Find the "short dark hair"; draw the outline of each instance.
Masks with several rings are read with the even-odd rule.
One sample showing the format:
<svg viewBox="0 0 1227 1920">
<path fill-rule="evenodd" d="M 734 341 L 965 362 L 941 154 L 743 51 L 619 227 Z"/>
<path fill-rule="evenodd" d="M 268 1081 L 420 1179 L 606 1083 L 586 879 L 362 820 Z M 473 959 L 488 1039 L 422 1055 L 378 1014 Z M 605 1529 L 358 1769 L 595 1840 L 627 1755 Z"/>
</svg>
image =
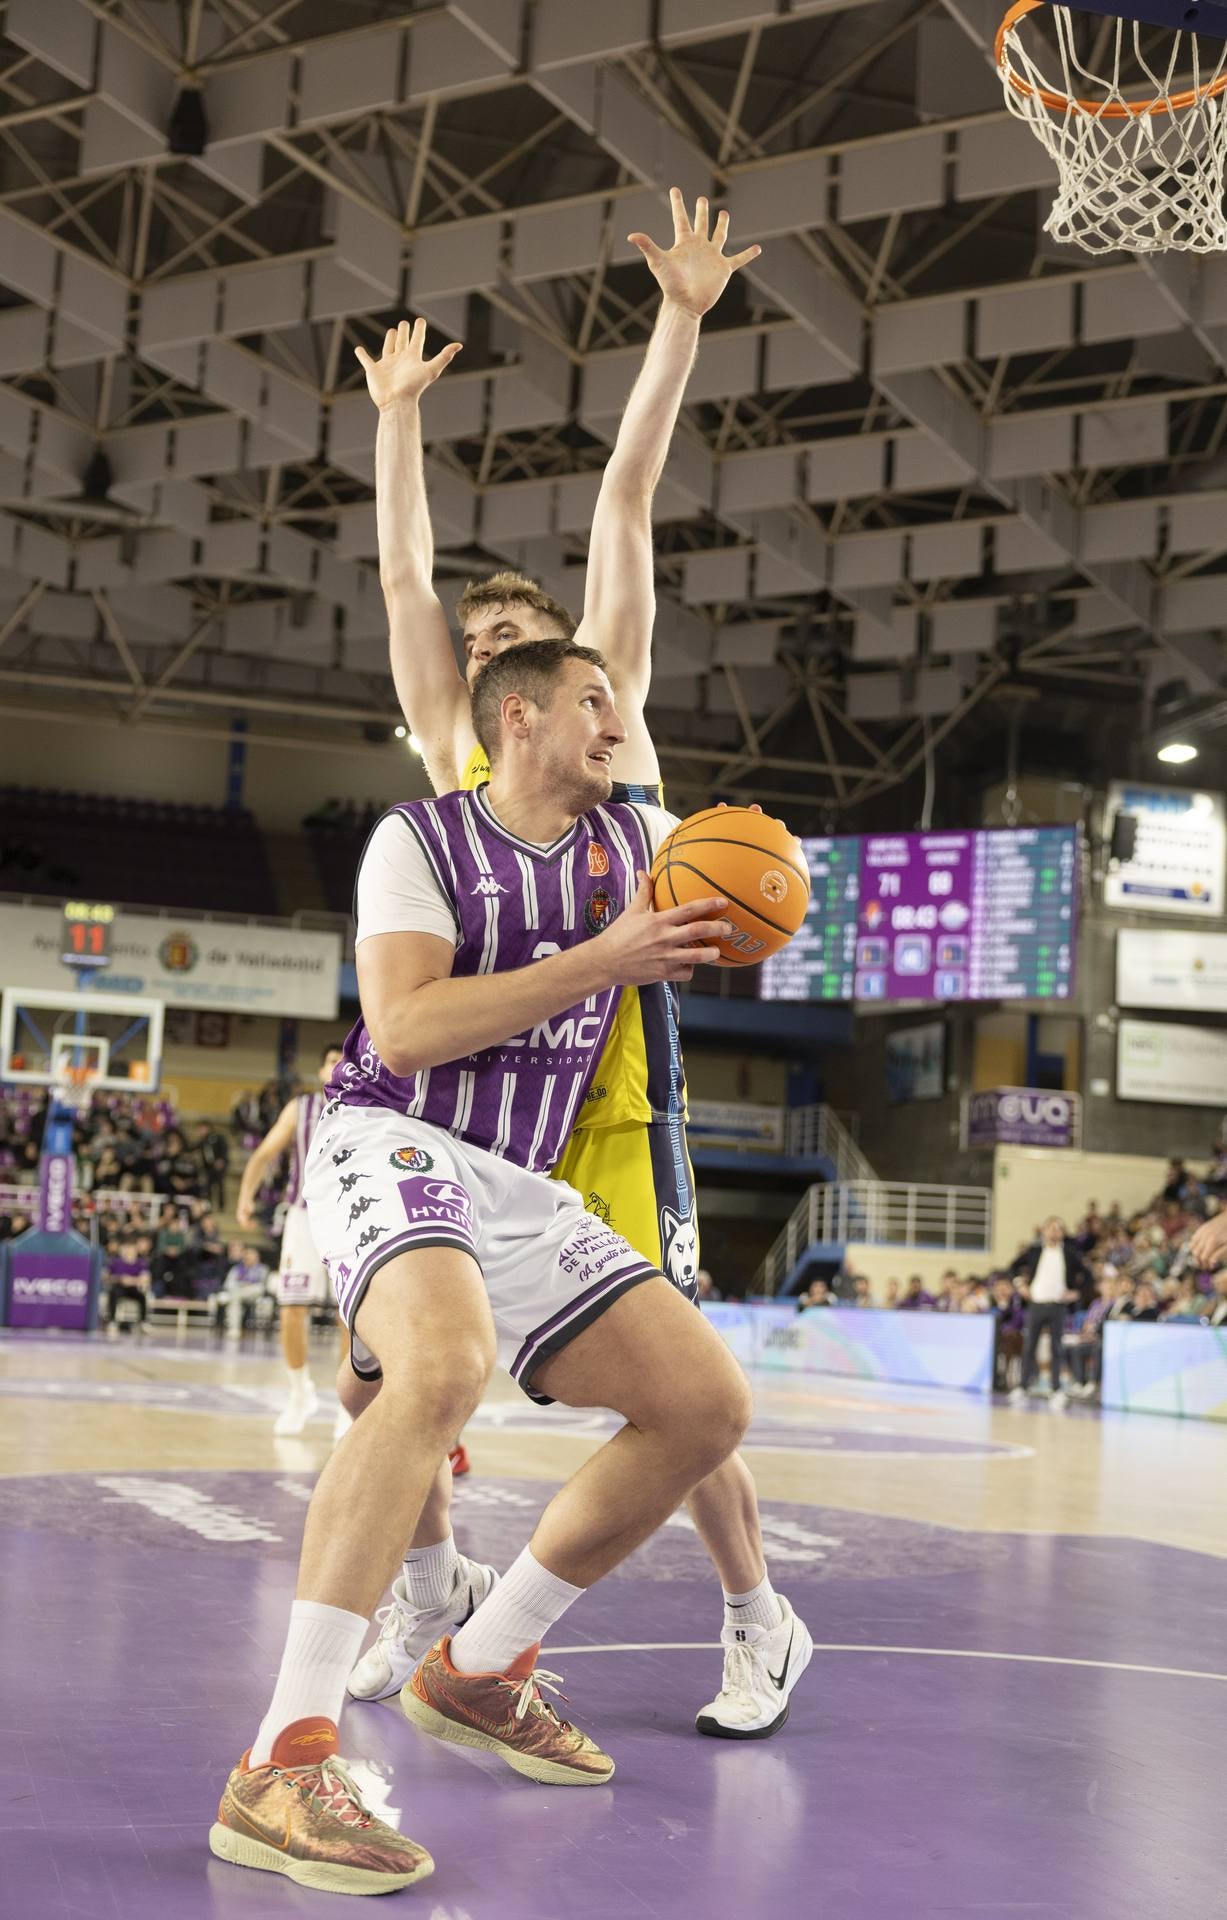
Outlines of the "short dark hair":
<svg viewBox="0 0 1227 1920">
<path fill-rule="evenodd" d="M 321 1050 L 319 1058 L 319 1065 L 321 1068 L 330 1053 L 344 1053 L 344 1042 L 334 1039 L 327 1043 Z"/>
<path fill-rule="evenodd" d="M 579 660 L 605 672 L 606 660 L 596 649 L 561 640 L 528 641 L 506 649 L 483 666 L 474 681 L 471 693 L 473 726 L 479 743 L 493 766 L 500 744 L 500 713 L 503 700 L 511 693 L 520 693 L 544 711 L 550 707 L 558 679 L 569 660 Z"/>
</svg>

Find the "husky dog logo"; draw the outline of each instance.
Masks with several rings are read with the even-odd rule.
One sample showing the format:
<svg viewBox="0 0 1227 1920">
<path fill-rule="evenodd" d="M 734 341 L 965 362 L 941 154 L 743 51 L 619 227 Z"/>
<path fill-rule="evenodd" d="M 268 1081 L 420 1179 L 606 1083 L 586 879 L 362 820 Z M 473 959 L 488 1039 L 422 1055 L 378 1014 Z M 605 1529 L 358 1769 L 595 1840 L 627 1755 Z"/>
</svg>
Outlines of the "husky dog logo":
<svg viewBox="0 0 1227 1920">
<path fill-rule="evenodd" d="M 666 1207 L 661 1210 L 660 1221 L 664 1271 L 671 1282 L 681 1288 L 690 1288 L 697 1278 L 697 1230 L 693 1204 L 685 1217 L 680 1216 L 672 1209 Z"/>
<path fill-rule="evenodd" d="M 610 869 L 608 855 L 603 847 L 594 842 L 589 845 L 587 852 L 588 873 L 591 878 L 601 878 L 607 876 Z"/>
<path fill-rule="evenodd" d="M 416 1147 L 407 1147 L 396 1150 L 390 1157 L 390 1165 L 403 1172 L 429 1173 L 433 1171 L 434 1163 L 432 1156 L 423 1149 Z"/>
</svg>

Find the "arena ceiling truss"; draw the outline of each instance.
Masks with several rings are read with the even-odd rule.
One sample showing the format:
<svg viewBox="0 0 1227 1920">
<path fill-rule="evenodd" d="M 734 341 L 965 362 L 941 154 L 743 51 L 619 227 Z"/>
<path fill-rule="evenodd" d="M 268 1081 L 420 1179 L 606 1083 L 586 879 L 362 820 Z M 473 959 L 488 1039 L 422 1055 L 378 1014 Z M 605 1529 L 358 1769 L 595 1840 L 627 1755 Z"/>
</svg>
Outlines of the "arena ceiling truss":
<svg viewBox="0 0 1227 1920">
<path fill-rule="evenodd" d="M 8 708 L 225 732 L 240 714 L 254 733 L 346 744 L 395 720 L 375 555 L 372 412 L 352 350 L 408 310 L 467 343 L 463 363 L 426 400 L 430 479 L 445 577 L 514 562 L 576 604 L 599 475 L 653 317 L 655 288 L 624 235 L 640 225 L 664 234 L 668 184 L 730 206 L 736 240 L 766 247 L 711 318 L 657 507 L 661 594 L 653 714 L 673 787 L 809 799 L 833 818 L 905 781 L 935 744 L 998 740 L 1010 712 L 1043 713 L 1042 737 L 1075 764 L 1089 715 L 1130 713 L 1164 687 L 1218 712 L 1227 520 L 1227 260 L 1138 262 L 1056 250 L 1040 231 L 1053 186 L 1046 155 L 1007 113 L 986 54 L 999 8 L 987 0 L 450 0 L 393 9 L 363 0 L 8 0 L 0 12 L 0 695 Z"/>
</svg>

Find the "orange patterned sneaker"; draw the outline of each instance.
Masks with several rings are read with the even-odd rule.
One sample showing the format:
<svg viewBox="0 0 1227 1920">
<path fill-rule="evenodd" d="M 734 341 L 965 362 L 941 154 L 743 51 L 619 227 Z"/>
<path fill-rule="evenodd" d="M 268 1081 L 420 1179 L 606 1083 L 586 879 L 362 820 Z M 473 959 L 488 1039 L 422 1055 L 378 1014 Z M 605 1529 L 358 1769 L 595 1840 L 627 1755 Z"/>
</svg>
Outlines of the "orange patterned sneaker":
<svg viewBox="0 0 1227 1920">
<path fill-rule="evenodd" d="M 449 1463 L 454 1477 L 458 1477 L 471 1472 L 471 1463 L 466 1449 L 460 1442 L 449 1451 Z"/>
<path fill-rule="evenodd" d="M 213 1854 L 234 1864 L 281 1873 L 301 1885 L 324 1891 L 362 1895 L 396 1891 L 434 1872 L 430 1854 L 367 1811 L 344 1762 L 337 1757 L 337 1729 L 329 1719 L 314 1718 L 295 1721 L 278 1736 L 269 1764 L 251 1768 L 246 1754 L 229 1776 L 209 1838 Z"/>
<path fill-rule="evenodd" d="M 539 1690 L 561 1677 L 535 1668 L 539 1645 L 532 1646 L 504 1673 L 461 1674 L 453 1667 L 449 1656 L 451 1637 L 446 1635 L 428 1652 L 400 1693 L 402 1709 L 412 1724 L 437 1739 L 498 1753 L 515 1770 L 541 1782 L 561 1785 L 606 1784 L 614 1774 L 614 1763 L 589 1737 L 560 1718 Z"/>
</svg>

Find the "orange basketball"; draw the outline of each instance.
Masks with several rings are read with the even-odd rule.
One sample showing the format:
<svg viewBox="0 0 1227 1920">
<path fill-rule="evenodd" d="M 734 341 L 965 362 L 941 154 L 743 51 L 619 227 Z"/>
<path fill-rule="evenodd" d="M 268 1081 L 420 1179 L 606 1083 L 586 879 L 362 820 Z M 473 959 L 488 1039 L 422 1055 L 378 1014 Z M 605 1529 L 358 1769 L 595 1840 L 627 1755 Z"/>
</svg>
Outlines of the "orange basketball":
<svg viewBox="0 0 1227 1920">
<path fill-rule="evenodd" d="M 684 819 L 662 845 L 652 867 L 655 906 L 662 910 L 708 897 L 723 896 L 730 902 L 724 915 L 734 926 L 733 938 L 720 943 L 721 965 L 752 966 L 786 945 L 803 923 L 810 898 L 810 878 L 801 843 L 780 820 L 750 809 L 717 806 Z"/>
</svg>

